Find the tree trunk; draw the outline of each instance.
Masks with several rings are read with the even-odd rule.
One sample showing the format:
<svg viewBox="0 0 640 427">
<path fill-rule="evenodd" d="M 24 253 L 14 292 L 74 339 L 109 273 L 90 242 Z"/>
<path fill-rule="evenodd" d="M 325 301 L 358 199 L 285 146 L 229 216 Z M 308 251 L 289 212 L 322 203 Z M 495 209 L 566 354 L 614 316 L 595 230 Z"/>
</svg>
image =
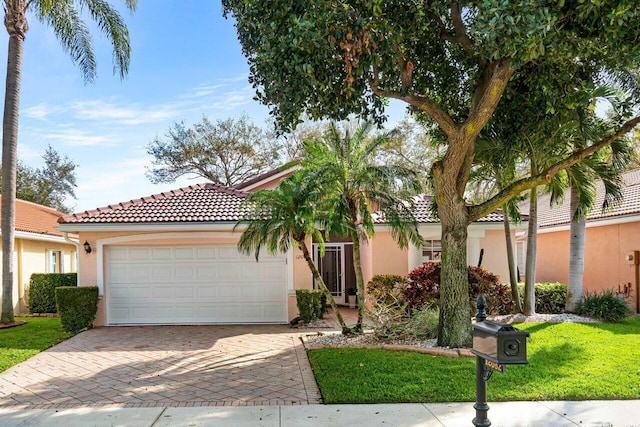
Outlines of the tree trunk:
<svg viewBox="0 0 640 427">
<path fill-rule="evenodd" d="M 506 213 L 506 209 L 503 209 L 505 238 L 510 280 L 511 292 L 514 303 L 515 311 L 520 314 L 523 310 L 518 291 L 518 284 L 513 246 L 511 238 L 510 224 L 509 219 Z"/>
<path fill-rule="evenodd" d="M 0 318 L 1 323 L 12 323 L 14 319 L 13 294 L 14 280 L 14 268 L 13 264 L 14 246 L 16 182 L 17 157 L 21 64 L 24 37 L 27 27 L 23 9 L 18 12 L 6 10 L 5 25 L 9 33 L 7 68 L 3 124 L 2 163 L 2 218 L 0 226 L 0 231 L 2 235 L 2 273 L 3 277 L 2 312 Z M 13 7 L 23 7 L 20 3 Z"/>
<path fill-rule="evenodd" d="M 309 267 L 316 282 L 327 298 L 327 300 L 332 308 L 340 325 L 343 334 L 348 334 L 352 332 L 350 328 L 348 328 L 343 319 L 336 303 L 331 293 L 326 286 L 320 274 L 304 241 L 297 241 L 303 253 L 303 255 Z"/>
<path fill-rule="evenodd" d="M 565 311 L 569 312 L 573 312 L 580 301 L 582 297 L 583 287 L 584 261 L 585 237 L 586 219 L 582 218 L 578 220 L 574 220 L 574 216 L 579 204 L 579 195 L 576 188 L 572 185 L 571 189 L 570 210 L 572 220 L 570 224 L 570 233 L 569 278 L 567 298 L 565 307 Z"/>
<path fill-rule="evenodd" d="M 442 244 L 439 323 L 438 330 L 438 346 L 461 347 L 468 345 L 470 341 L 471 323 L 471 313 L 469 303 L 467 252 L 467 225 L 466 210 L 455 209 L 454 204 L 446 204 L 438 207 L 442 226 Z"/>
<path fill-rule="evenodd" d="M 353 328 L 354 332 L 361 333 L 363 330 L 363 321 L 365 309 L 365 286 L 363 277 L 361 259 L 360 242 L 358 234 L 354 232 L 352 236 L 353 244 L 353 259 L 357 288 L 358 310 L 358 318 L 355 327 Z"/>
<path fill-rule="evenodd" d="M 537 188 L 532 188 L 530 195 L 530 202 L 529 219 L 527 239 L 527 248 L 525 272 L 525 287 L 524 306 L 523 308 L 524 314 L 528 316 L 535 315 L 535 276 L 537 248 L 537 230 L 538 226 L 537 209 Z"/>
</svg>

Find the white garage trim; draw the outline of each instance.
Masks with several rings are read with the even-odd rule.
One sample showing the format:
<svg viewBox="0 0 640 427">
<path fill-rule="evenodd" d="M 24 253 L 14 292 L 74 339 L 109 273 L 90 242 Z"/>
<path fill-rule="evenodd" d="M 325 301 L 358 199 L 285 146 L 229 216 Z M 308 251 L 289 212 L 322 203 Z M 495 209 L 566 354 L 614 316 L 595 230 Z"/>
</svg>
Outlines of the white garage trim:
<svg viewBox="0 0 640 427">
<path fill-rule="evenodd" d="M 95 253 L 97 277 L 97 284 L 100 296 L 104 296 L 104 279 L 105 275 L 104 264 L 104 245 L 121 244 L 131 242 L 153 241 L 154 240 L 187 238 L 192 240 L 203 239 L 228 238 L 239 238 L 239 233 L 227 232 L 200 232 L 196 233 L 182 232 L 157 233 L 133 235 L 122 236 L 100 239 L 96 241 Z M 294 293 L 293 250 L 293 244 L 286 255 L 287 259 L 287 277 L 288 293 Z"/>
<path fill-rule="evenodd" d="M 285 256 L 262 256 L 260 262 L 255 262 L 254 258 L 239 253 L 235 244 L 203 244 L 181 245 L 103 245 L 104 255 L 106 289 L 106 324 L 190 324 L 245 323 L 285 323 L 287 319 L 287 265 Z"/>
</svg>

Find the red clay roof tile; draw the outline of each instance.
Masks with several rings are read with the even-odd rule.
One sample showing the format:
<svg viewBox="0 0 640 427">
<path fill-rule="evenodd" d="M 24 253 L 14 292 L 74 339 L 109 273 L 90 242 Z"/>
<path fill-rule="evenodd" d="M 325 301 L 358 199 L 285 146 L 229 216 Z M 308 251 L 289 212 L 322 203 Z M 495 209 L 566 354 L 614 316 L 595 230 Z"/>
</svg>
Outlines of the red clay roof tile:
<svg viewBox="0 0 640 427">
<path fill-rule="evenodd" d="M 622 202 L 604 211 L 602 209 L 605 193 L 604 186 L 601 181 L 596 181 L 596 198 L 593 206 L 587 216 L 587 221 L 613 218 L 640 214 L 640 169 L 635 169 L 622 174 L 623 188 L 623 198 Z M 552 206 L 550 204 L 550 196 L 547 194 L 539 196 L 538 201 L 538 220 L 539 228 L 551 227 L 555 226 L 568 224 L 571 222 L 570 207 L 570 190 L 568 189 L 565 193 L 561 202 Z M 528 201 L 520 205 L 521 212 L 528 212 L 529 206 Z"/>
<path fill-rule="evenodd" d="M 15 209 L 16 208 L 15 230 L 25 232 L 61 237 L 65 234 L 62 232 L 55 230 L 59 219 L 65 215 L 65 214 L 52 208 L 44 206 L 34 203 L 18 199 L 16 199 Z M 0 205 L 3 199 L 0 196 Z"/>
</svg>

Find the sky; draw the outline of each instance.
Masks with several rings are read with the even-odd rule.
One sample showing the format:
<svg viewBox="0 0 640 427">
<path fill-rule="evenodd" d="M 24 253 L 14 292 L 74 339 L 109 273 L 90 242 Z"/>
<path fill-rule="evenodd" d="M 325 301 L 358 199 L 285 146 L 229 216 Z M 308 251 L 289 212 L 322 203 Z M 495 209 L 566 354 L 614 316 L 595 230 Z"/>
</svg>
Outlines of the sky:
<svg viewBox="0 0 640 427">
<path fill-rule="evenodd" d="M 131 62 L 128 76 L 123 80 L 114 74 L 110 43 L 98 31 L 92 31 L 94 49 L 98 65 L 96 82 L 86 84 L 80 71 L 61 47 L 50 28 L 43 26 L 33 14 L 28 17 L 30 26 L 24 45 L 20 108 L 19 159 L 31 167 L 41 167 L 43 155 L 48 145 L 77 164 L 77 200 L 68 200 L 67 204 L 75 213 L 203 182 L 202 178 L 182 178 L 174 183 L 153 185 L 146 176 L 146 168 L 151 166 L 152 157 L 146 153 L 146 146 L 156 137 L 162 137 L 175 122 L 183 121 L 189 126 L 206 116 L 212 120 L 234 118 L 247 114 L 255 124 L 267 128 L 268 109 L 253 99 L 255 91 L 248 82 L 249 68 L 242 53 L 232 19 L 223 19 L 220 1 L 184 0 L 142 0 L 133 14 L 124 9 L 120 0 L 111 0 L 111 4 L 120 10 L 129 29 L 131 45 Z M 402 119 L 404 109 L 401 105 L 391 104 L 390 124 Z M 0 54 L 5 59 L 8 39 L 6 31 L 0 31 Z"/>
</svg>

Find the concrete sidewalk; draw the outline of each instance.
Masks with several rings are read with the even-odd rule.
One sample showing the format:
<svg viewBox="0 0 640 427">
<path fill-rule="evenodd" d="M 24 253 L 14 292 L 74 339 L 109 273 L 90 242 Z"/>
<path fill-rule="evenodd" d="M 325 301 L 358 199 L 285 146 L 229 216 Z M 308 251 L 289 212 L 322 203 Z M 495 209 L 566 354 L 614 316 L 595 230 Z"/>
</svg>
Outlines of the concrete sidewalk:
<svg viewBox="0 0 640 427">
<path fill-rule="evenodd" d="M 297 427 L 337 426 L 450 427 L 471 426 L 474 415 L 473 403 L 438 403 L 432 404 L 325 405 L 226 407 L 208 407 L 100 408 L 92 407 L 68 409 L 28 409 L 0 408 L 0 425 L 4 427 L 26 426 L 53 427 L 104 427 L 109 426 L 146 427 L 177 426 L 192 427 L 203 426 L 236 427 L 240 426 Z M 516 402 L 490 403 L 489 418 L 493 426 L 515 427 L 536 426 L 572 426 L 593 427 L 597 426 L 640 427 L 640 401 L 631 401 L 535 402 Z"/>
</svg>

